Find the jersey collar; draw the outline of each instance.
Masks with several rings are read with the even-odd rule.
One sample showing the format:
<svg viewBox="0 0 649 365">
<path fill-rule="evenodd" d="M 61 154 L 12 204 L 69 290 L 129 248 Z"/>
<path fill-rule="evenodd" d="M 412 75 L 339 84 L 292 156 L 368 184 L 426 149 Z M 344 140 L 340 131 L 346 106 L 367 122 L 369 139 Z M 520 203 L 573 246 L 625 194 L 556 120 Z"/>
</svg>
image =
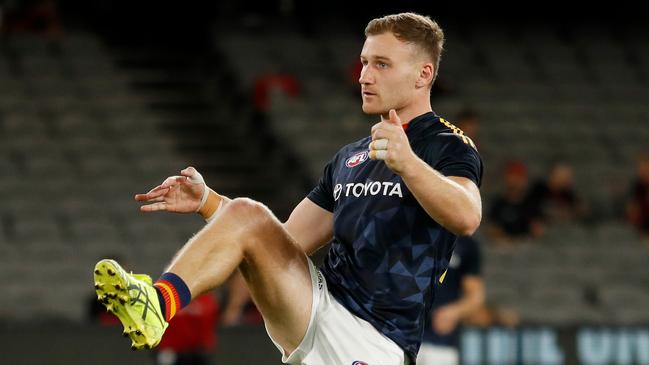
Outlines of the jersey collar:
<svg viewBox="0 0 649 365">
<path fill-rule="evenodd" d="M 438 117 L 435 112 L 431 111 L 418 116 L 414 118 L 409 122 L 402 125 L 403 129 L 407 132 L 410 130 L 417 130 L 420 125 L 424 125 L 428 122 L 431 122 L 437 119 Z"/>
</svg>

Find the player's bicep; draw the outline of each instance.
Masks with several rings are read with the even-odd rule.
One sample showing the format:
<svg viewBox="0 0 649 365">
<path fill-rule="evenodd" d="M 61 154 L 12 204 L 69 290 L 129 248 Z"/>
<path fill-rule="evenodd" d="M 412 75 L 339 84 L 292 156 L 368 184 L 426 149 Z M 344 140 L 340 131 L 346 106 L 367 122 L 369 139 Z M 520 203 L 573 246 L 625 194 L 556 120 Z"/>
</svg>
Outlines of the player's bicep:
<svg viewBox="0 0 649 365">
<path fill-rule="evenodd" d="M 309 199 L 305 198 L 297 205 L 284 225 L 286 229 L 302 249 L 306 253 L 310 255 L 318 249 L 328 243 L 333 238 L 333 214 L 327 210 L 319 206 Z"/>
<path fill-rule="evenodd" d="M 478 201 L 481 201 L 480 191 L 478 187 L 473 180 L 462 176 L 447 176 L 448 178 L 462 186 L 467 193 L 474 199 Z"/>
</svg>

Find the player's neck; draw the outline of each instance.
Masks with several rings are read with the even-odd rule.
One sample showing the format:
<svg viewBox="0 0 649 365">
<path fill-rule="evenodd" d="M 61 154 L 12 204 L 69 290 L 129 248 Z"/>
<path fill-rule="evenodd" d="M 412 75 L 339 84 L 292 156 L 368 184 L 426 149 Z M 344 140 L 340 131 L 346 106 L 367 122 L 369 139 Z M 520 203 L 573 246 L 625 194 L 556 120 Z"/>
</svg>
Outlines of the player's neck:
<svg viewBox="0 0 649 365">
<path fill-rule="evenodd" d="M 400 109 L 397 109 L 396 111 L 402 122 L 402 124 L 407 124 L 413 119 L 419 116 L 432 111 L 432 107 L 430 101 L 428 100 L 425 102 L 419 103 L 414 105 L 410 105 Z M 381 121 L 385 121 L 389 120 L 389 114 L 387 113 L 381 115 Z"/>
</svg>

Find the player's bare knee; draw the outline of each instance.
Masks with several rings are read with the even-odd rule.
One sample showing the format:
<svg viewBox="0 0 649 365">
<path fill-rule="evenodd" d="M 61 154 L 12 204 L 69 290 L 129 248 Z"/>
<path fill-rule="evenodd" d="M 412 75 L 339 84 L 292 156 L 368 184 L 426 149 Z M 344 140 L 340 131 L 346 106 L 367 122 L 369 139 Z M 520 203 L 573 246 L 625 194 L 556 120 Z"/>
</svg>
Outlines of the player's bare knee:
<svg viewBox="0 0 649 365">
<path fill-rule="evenodd" d="M 253 219 L 258 216 L 266 214 L 266 208 L 260 203 L 254 200 L 247 198 L 235 198 L 227 204 L 225 208 L 229 213 L 234 215 L 238 217 L 244 218 L 244 217 Z"/>
<path fill-rule="evenodd" d="M 260 243 L 268 241 L 268 237 L 278 232 L 281 227 L 281 223 L 276 219 L 271 211 L 263 204 L 247 198 L 238 198 L 231 201 L 226 208 L 241 230 L 241 235 L 239 243 L 243 245 L 244 252 L 248 254 L 254 253 Z"/>
<path fill-rule="evenodd" d="M 230 214 L 232 218 L 236 219 L 240 226 L 251 232 L 263 231 L 264 227 L 270 224 L 274 221 L 271 211 L 263 204 L 248 198 L 237 198 L 228 203 L 223 214 Z"/>
</svg>

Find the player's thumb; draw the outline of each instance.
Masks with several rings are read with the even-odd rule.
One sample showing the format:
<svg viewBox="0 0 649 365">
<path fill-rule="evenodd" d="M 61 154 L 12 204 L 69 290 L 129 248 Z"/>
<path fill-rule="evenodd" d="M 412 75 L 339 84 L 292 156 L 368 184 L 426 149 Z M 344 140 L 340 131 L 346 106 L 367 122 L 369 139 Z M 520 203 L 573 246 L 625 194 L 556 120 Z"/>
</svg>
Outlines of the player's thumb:
<svg viewBox="0 0 649 365">
<path fill-rule="evenodd" d="M 187 177 L 190 183 L 197 184 L 205 183 L 204 182 L 204 180 L 202 176 L 195 168 L 190 166 L 183 170 L 181 172 L 182 175 Z"/>
<path fill-rule="evenodd" d="M 182 170 L 181 171 L 181 175 L 183 176 L 190 177 L 194 175 L 197 172 L 195 168 L 191 166 L 190 166 Z"/>
<path fill-rule="evenodd" d="M 388 121 L 392 124 L 394 125 L 401 126 L 402 122 L 395 109 L 390 109 L 389 113 L 389 117 Z"/>
</svg>

